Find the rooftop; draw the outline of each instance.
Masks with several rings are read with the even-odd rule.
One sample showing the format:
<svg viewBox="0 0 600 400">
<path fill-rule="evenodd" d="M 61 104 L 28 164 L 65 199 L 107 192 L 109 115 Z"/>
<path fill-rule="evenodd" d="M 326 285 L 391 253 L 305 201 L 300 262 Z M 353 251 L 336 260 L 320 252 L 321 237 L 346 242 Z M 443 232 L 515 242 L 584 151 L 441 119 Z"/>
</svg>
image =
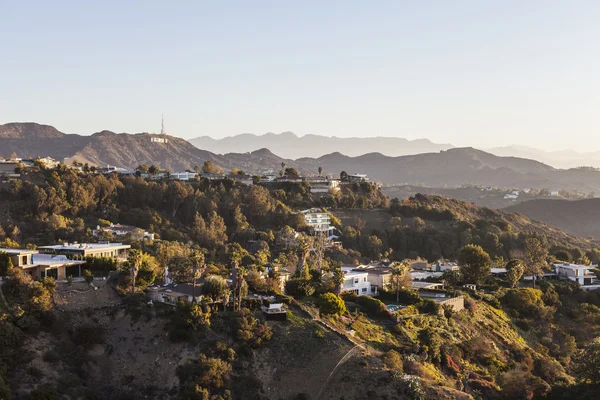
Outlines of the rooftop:
<svg viewBox="0 0 600 400">
<path fill-rule="evenodd" d="M 129 248 L 132 246 L 121 243 L 64 243 L 59 245 L 39 246 L 39 249 L 65 250 L 79 250 L 84 249 L 93 250 L 112 249 L 125 248 Z"/>
<path fill-rule="evenodd" d="M 581 269 L 588 269 L 595 268 L 598 266 L 596 265 L 583 265 L 579 264 L 563 263 L 554 263 L 553 266 L 556 267 L 574 270 Z"/>
<path fill-rule="evenodd" d="M 36 254 L 39 252 L 36 250 L 23 249 L 5 248 L 0 248 L 0 252 L 4 252 L 8 254 L 19 255 Z"/>
</svg>

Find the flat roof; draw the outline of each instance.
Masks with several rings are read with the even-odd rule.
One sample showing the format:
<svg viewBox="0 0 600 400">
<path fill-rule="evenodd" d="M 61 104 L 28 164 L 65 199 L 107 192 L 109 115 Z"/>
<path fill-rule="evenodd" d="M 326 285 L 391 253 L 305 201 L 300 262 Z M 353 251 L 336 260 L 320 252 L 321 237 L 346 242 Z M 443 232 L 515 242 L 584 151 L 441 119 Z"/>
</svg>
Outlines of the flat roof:
<svg viewBox="0 0 600 400">
<path fill-rule="evenodd" d="M 70 244 L 55 245 L 45 246 L 39 246 L 39 249 L 64 250 L 74 250 L 72 251 L 81 250 L 103 250 L 126 249 L 131 248 L 131 246 L 126 244 L 118 243 L 107 243 L 103 244 L 99 243 L 79 243 L 77 244 L 74 243 Z"/>
<path fill-rule="evenodd" d="M 37 254 L 38 250 L 21 249 L 7 248 L 0 248 L 0 252 L 4 252 L 8 254 L 13 254 L 17 255 L 26 254 Z"/>
<path fill-rule="evenodd" d="M 506 273 L 507 271 L 507 269 L 505 268 L 491 268 L 491 270 L 490 270 L 492 274 L 499 274 Z"/>
<path fill-rule="evenodd" d="M 439 287 L 443 286 L 442 285 L 441 283 L 425 282 L 421 282 L 413 281 L 411 283 L 412 288 L 419 289 L 431 289 Z"/>
</svg>

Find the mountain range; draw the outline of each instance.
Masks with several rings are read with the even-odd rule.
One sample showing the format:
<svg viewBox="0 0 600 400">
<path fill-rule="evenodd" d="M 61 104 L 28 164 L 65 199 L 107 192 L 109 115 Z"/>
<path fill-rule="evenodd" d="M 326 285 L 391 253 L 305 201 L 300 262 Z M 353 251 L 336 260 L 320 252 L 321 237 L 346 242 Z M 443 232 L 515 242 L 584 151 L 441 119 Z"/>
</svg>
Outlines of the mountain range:
<svg viewBox="0 0 600 400">
<path fill-rule="evenodd" d="M 309 157 L 316 158 L 334 152 L 338 152 L 350 156 L 360 156 L 364 154 L 378 152 L 391 156 L 395 156 L 435 152 L 452 148 L 452 144 L 440 144 L 434 143 L 427 139 L 410 140 L 402 138 L 384 137 L 360 138 L 344 138 L 313 135 L 298 136 L 291 132 L 284 132 L 280 134 L 268 133 L 263 135 L 247 134 L 242 134 L 219 139 L 214 139 L 208 136 L 204 136 L 189 140 L 195 146 L 215 153 L 222 154 L 231 152 L 242 153 L 251 152 L 259 149 L 266 148 L 284 158 L 289 159 L 295 159 L 303 157 Z"/>
<path fill-rule="evenodd" d="M 562 170 L 534 160 L 515 157 L 501 157 L 473 148 L 452 148 L 435 152 L 394 157 L 384 155 L 380 153 L 370 153 L 357 156 L 348 156 L 336 151 L 316 158 L 305 157 L 294 160 L 280 157 L 271 150 L 264 148 L 250 152 L 232 152 L 220 154 L 198 148 L 182 138 L 144 133 L 129 134 L 104 131 L 88 136 L 63 133 L 50 126 L 33 123 L 11 123 L 0 126 L 0 156 L 8 157 L 14 152 L 19 156 L 50 156 L 60 160 L 73 159 L 101 166 L 110 165 L 132 168 L 144 163 L 156 165 L 174 172 L 192 168 L 206 161 L 211 161 L 226 170 L 239 168 L 250 173 L 261 173 L 269 170 L 277 172 L 283 163 L 305 174 L 316 174 L 320 166 L 326 174 L 337 176 L 343 170 L 349 173 L 366 173 L 374 180 L 389 184 L 406 184 L 436 187 L 455 187 L 467 184 L 514 188 L 539 188 L 577 190 L 585 192 L 600 192 L 600 172 L 589 168 L 582 168 Z M 155 143 L 152 138 L 168 139 L 168 143 Z M 336 150 L 329 146 L 326 150 Z"/>
<path fill-rule="evenodd" d="M 445 143 L 435 143 L 427 139 L 408 140 L 404 138 L 386 137 L 363 137 L 343 138 L 309 134 L 304 136 L 299 136 L 291 132 L 284 132 L 279 134 L 271 133 L 260 135 L 246 133 L 218 139 L 204 136 L 189 140 L 197 147 L 218 154 L 224 154 L 232 152 L 241 153 L 251 152 L 259 149 L 266 148 L 284 158 L 291 159 L 306 157 L 317 158 L 332 152 L 339 152 L 348 156 L 359 156 L 370 153 L 379 153 L 392 157 L 425 153 L 433 153 L 454 148 L 453 144 Z M 600 167 L 600 152 L 579 152 L 571 150 L 548 151 L 522 146 L 512 145 L 503 147 L 485 148 L 481 149 L 496 156 L 528 158 L 547 164 L 557 168 L 575 168 L 581 166 L 587 166 Z"/>
</svg>

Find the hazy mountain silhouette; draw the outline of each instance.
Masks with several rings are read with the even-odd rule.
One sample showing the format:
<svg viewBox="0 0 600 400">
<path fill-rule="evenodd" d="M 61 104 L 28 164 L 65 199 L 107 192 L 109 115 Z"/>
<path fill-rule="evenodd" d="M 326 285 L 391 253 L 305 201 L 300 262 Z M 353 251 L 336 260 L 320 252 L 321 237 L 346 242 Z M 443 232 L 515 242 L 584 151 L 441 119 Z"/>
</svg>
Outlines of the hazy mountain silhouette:
<svg viewBox="0 0 600 400">
<path fill-rule="evenodd" d="M 8 157 L 14 152 L 21 157 L 50 156 L 60 160 L 72 158 L 100 166 L 111 165 L 127 168 L 134 168 L 141 163 L 152 164 L 173 171 L 190 169 L 208 160 L 227 170 L 238 168 L 250 173 L 279 172 L 282 161 L 288 167 L 293 167 L 305 174 L 316 174 L 319 167 L 323 168 L 325 174 L 339 176 L 340 171 L 366 173 L 374 180 L 389 184 L 407 184 L 434 187 L 455 187 L 467 184 L 513 188 L 539 188 L 577 190 L 588 192 L 600 192 L 600 172 L 590 169 L 579 169 L 560 170 L 543 163 L 529 159 L 513 157 L 501 157 L 473 148 L 454 148 L 444 151 L 396 157 L 388 156 L 376 152 L 353 157 L 338 151 L 316 158 L 305 157 L 294 160 L 279 157 L 271 149 L 261 148 L 249 153 L 243 152 L 231 152 L 221 155 L 198 148 L 181 138 L 166 136 L 168 143 L 155 143 L 150 139 L 159 135 L 145 133 L 129 134 L 104 131 L 88 136 L 65 134 L 49 126 L 32 123 L 13 123 L 0 126 L 0 156 Z"/>
<path fill-rule="evenodd" d="M 291 132 L 284 132 L 280 134 L 269 133 L 262 135 L 249 134 L 247 133 L 219 139 L 204 136 L 189 140 L 196 147 L 220 154 L 232 152 L 240 153 L 249 152 L 262 148 L 266 148 L 284 158 L 293 159 L 304 157 L 319 157 L 336 151 L 349 156 L 358 156 L 368 153 L 377 152 L 391 156 L 396 156 L 440 151 L 452 148 L 451 144 L 437 144 L 425 139 L 409 140 L 402 138 L 381 137 L 363 138 L 348 138 L 330 137 L 318 135 L 306 135 L 300 137 Z"/>
</svg>

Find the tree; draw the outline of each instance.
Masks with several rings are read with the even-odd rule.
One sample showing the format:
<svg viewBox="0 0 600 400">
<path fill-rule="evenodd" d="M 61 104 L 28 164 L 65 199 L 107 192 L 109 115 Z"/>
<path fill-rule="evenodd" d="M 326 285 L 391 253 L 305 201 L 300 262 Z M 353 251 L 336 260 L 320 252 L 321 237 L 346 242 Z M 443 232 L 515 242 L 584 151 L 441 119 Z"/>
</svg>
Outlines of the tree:
<svg viewBox="0 0 600 400">
<path fill-rule="evenodd" d="M 341 263 L 340 263 L 334 267 L 333 274 L 333 281 L 335 289 L 335 292 L 338 296 L 341 292 L 341 291 L 345 278 L 345 274 L 341 267 Z"/>
<path fill-rule="evenodd" d="M 285 168 L 285 172 L 284 175 L 288 177 L 299 177 L 300 175 L 296 169 L 294 168 Z"/>
<path fill-rule="evenodd" d="M 142 252 L 135 249 L 131 249 L 129 253 L 128 260 L 131 272 L 132 284 L 132 294 L 134 294 L 135 290 L 136 278 L 140 268 L 142 261 Z"/>
<path fill-rule="evenodd" d="M 600 384 L 600 337 L 597 337 L 589 343 L 586 347 L 578 351 L 573 358 L 572 365 L 573 363 L 573 370 L 580 381 L 585 383 L 589 383 L 597 385 Z"/>
<path fill-rule="evenodd" d="M 488 254 L 484 251 L 482 247 L 477 245 L 469 244 L 461 248 L 459 258 L 458 260 L 461 274 L 464 280 L 471 283 L 480 284 L 486 279 L 490 272 L 491 268 L 491 260 Z"/>
<path fill-rule="evenodd" d="M 223 170 L 218 166 L 214 164 L 210 161 L 205 161 L 202 168 L 202 172 L 208 174 L 222 174 Z"/>
<path fill-rule="evenodd" d="M 153 164 L 148 168 L 148 173 L 152 174 L 150 175 L 155 175 L 159 170 L 159 168 Z"/>
<path fill-rule="evenodd" d="M 225 279 L 219 276 L 208 276 L 204 281 L 202 289 L 202 293 L 207 296 L 211 298 L 215 302 L 224 300 L 225 297 L 229 296 L 230 291 Z"/>
<path fill-rule="evenodd" d="M 526 239 L 524 249 L 524 261 L 525 273 L 532 276 L 533 286 L 534 288 L 537 277 L 543 276 L 543 269 L 546 265 L 546 259 L 548 256 L 548 249 L 539 237 L 530 237 Z"/>
<path fill-rule="evenodd" d="M 410 285 L 411 276 L 410 275 L 410 265 L 405 261 L 401 262 L 395 262 L 391 264 L 391 272 L 392 278 L 389 284 L 389 286 L 392 290 L 396 292 L 396 302 L 399 302 L 400 290 L 401 289 L 409 285 Z"/>
<path fill-rule="evenodd" d="M 319 297 L 319 308 L 320 314 L 325 315 L 343 315 L 346 311 L 345 303 L 341 298 L 333 293 L 328 292 L 324 294 Z"/>
<path fill-rule="evenodd" d="M 6 252 L 0 251 L 0 276 L 6 276 L 10 270 L 14 267 L 12 261 L 10 257 Z"/>
<path fill-rule="evenodd" d="M 513 259 L 506 266 L 507 273 L 506 271 L 507 280 L 511 288 L 514 288 L 519 280 L 521 279 L 523 275 L 525 270 L 521 260 Z"/>
<path fill-rule="evenodd" d="M 193 286 L 193 301 L 196 302 L 196 290 L 195 292 L 196 284 L 196 279 L 201 277 L 204 272 L 205 268 L 205 263 L 204 254 L 197 250 L 194 250 L 190 256 L 190 260 L 192 264 L 192 268 L 193 272 L 192 274 Z"/>
<path fill-rule="evenodd" d="M 340 175 L 340 179 L 343 183 L 344 182 L 348 181 L 348 175 L 346 171 L 341 171 Z"/>
<path fill-rule="evenodd" d="M 318 173 L 320 177 L 322 174 L 323 169 L 322 167 L 318 167 Z"/>
</svg>

